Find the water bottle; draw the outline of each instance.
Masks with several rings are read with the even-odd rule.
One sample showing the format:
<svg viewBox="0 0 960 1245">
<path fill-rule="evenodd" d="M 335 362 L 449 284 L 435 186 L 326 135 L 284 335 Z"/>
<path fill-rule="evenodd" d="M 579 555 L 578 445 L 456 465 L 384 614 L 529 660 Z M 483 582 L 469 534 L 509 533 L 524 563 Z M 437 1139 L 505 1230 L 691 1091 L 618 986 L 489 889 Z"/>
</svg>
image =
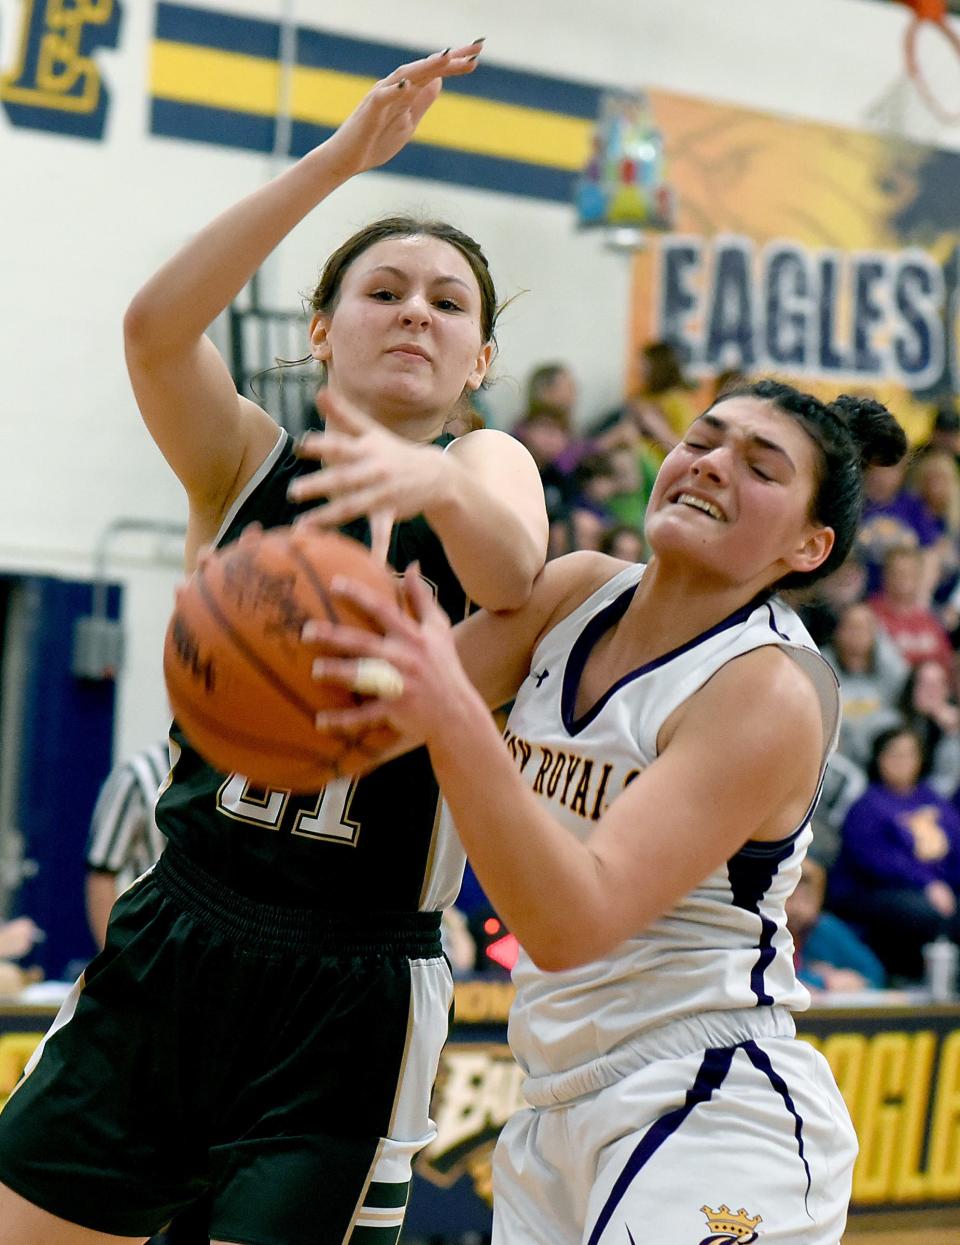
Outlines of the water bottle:
<svg viewBox="0 0 960 1245">
<path fill-rule="evenodd" d="M 941 935 L 935 940 L 923 947 L 926 985 L 932 1001 L 941 1002 L 953 1000 L 956 994 L 958 959 L 958 949 L 956 943 Z"/>
</svg>

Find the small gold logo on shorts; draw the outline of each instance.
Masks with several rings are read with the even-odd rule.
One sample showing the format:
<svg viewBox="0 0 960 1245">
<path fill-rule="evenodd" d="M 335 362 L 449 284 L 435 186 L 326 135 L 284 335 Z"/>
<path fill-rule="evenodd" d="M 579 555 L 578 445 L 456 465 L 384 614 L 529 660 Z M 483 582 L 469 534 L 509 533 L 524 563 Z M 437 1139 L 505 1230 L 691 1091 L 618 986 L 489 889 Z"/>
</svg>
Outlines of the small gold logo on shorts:
<svg viewBox="0 0 960 1245">
<path fill-rule="evenodd" d="M 706 1216 L 711 1235 L 701 1241 L 699 1245 L 750 1245 L 759 1239 L 755 1227 L 763 1220 L 760 1215 L 753 1217 L 749 1216 L 743 1207 L 734 1213 L 726 1204 L 722 1204 L 717 1211 L 705 1205 L 700 1208 L 702 1213 Z"/>
</svg>

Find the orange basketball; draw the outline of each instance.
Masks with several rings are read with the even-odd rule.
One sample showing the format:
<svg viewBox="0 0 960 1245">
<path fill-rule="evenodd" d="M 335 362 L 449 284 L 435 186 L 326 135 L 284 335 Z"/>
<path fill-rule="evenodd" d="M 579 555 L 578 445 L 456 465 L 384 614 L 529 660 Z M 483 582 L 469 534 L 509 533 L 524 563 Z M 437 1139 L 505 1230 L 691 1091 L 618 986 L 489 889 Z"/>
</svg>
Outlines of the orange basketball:
<svg viewBox="0 0 960 1245">
<path fill-rule="evenodd" d="M 192 745 L 216 770 L 241 773 L 256 785 L 312 793 L 336 778 L 354 774 L 364 767 L 395 737 L 389 728 L 377 727 L 358 734 L 318 732 L 314 721 L 317 710 L 351 706 L 363 699 L 345 688 L 312 680 L 311 669 L 317 649 L 300 641 L 303 624 L 311 619 L 327 619 L 369 629 L 370 623 L 348 604 L 332 600 L 327 586 L 334 575 L 345 574 L 366 584 L 385 597 L 397 600 L 396 579 L 388 569 L 374 562 L 365 546 L 338 533 L 282 526 L 218 549 L 194 574 L 181 591 L 165 637 L 164 672 L 174 716 Z"/>
</svg>

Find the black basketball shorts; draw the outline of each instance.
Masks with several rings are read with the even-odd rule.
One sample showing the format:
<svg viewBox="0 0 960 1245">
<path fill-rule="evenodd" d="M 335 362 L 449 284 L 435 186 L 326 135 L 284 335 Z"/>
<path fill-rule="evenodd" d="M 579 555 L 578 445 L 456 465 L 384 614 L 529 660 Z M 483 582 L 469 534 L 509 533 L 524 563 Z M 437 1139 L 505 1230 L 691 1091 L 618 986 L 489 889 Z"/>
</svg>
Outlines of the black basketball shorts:
<svg viewBox="0 0 960 1245">
<path fill-rule="evenodd" d="M 77 983 L 0 1116 L 0 1180 L 28 1200 L 65 1219 L 108 1234 L 149 1236 L 205 1193 L 212 1199 L 211 1236 L 240 1245 L 394 1245 L 399 1236 L 415 1155 L 434 1135 L 427 1107 L 452 1004 L 452 978 L 440 950 L 438 913 L 416 913 L 335 917 L 253 903 L 224 889 L 168 850 L 158 865 L 117 901 L 105 948 Z"/>
</svg>

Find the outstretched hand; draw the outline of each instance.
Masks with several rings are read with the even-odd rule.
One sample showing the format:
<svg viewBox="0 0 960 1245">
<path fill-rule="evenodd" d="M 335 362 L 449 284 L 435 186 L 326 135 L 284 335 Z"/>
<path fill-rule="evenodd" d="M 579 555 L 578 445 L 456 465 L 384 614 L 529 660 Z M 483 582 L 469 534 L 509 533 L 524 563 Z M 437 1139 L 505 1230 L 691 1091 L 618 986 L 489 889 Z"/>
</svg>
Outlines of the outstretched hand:
<svg viewBox="0 0 960 1245">
<path fill-rule="evenodd" d="M 442 450 L 437 446 L 413 443 L 384 428 L 373 419 L 336 402 L 325 389 L 317 397 L 318 406 L 327 418 L 326 431 L 305 434 L 297 448 L 299 457 L 323 460 L 322 469 L 298 477 L 289 487 L 289 497 L 298 504 L 324 498 L 325 502 L 301 516 L 298 521 L 324 527 L 340 526 L 363 515 L 377 516 L 387 512 L 395 522 L 418 515 L 438 497 L 445 467 Z"/>
<path fill-rule="evenodd" d="M 422 59 L 402 65 L 376 84 L 324 146 L 337 155 L 352 175 L 384 164 L 400 151 L 411 138 L 423 116 L 440 93 L 443 78 L 467 75 L 475 70 L 484 40 L 479 38 L 474 43 L 455 49 L 447 49 Z"/>
</svg>

